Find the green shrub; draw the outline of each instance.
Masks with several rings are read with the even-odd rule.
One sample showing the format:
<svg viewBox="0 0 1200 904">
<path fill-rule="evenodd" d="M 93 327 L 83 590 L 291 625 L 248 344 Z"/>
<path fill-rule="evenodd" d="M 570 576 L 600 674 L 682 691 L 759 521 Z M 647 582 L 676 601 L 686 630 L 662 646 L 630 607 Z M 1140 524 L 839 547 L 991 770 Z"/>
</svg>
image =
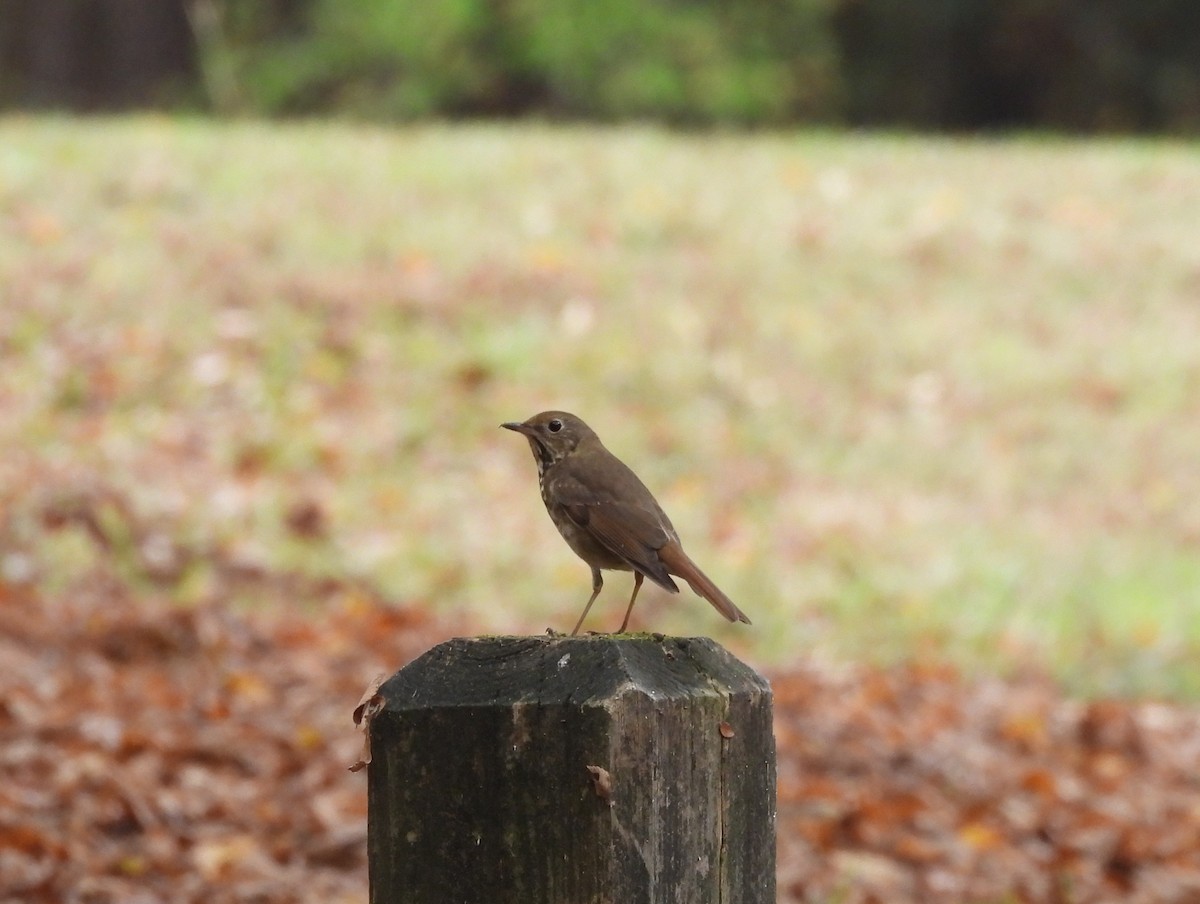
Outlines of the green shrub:
<svg viewBox="0 0 1200 904">
<path fill-rule="evenodd" d="M 685 122 L 779 122 L 802 118 L 830 118 L 837 108 L 836 64 L 824 0 L 724 3 L 713 0 L 647 3 L 642 0 L 595 0 L 576 4 L 551 0 L 513 0 L 513 19 L 527 53 L 528 68 L 545 80 L 551 108 L 568 114 L 607 117 L 656 117 Z"/>
<path fill-rule="evenodd" d="M 313 0 L 296 28 L 260 42 L 245 43 L 240 74 L 253 107 L 264 113 L 298 114 L 336 111 L 373 118 L 400 118 L 468 110 L 485 103 L 502 70 L 502 62 L 487 50 L 491 5 L 484 0 L 439 0 L 435 2 L 384 0 Z"/>
<path fill-rule="evenodd" d="M 759 123 L 834 116 L 837 100 L 836 58 L 827 25 L 828 0 L 745 0 L 739 4 L 709 0 L 589 0 L 575 3 L 562 0 L 437 0 L 314 0 L 307 4 L 258 4 L 235 0 L 227 4 L 227 38 L 235 50 L 242 91 L 252 108 L 267 115 L 340 111 L 372 117 L 405 118 L 427 115 L 505 114 L 531 112 L 567 117 L 648 117 L 688 123 Z"/>
</svg>

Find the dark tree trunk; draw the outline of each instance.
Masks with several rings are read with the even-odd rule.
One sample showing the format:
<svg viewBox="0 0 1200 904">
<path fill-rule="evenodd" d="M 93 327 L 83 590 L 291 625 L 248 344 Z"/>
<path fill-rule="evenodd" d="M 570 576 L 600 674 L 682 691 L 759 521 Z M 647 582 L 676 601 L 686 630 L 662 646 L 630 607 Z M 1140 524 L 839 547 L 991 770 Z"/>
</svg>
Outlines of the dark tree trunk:
<svg viewBox="0 0 1200 904">
<path fill-rule="evenodd" d="M 176 100 L 196 80 L 197 60 L 183 0 L 0 0 L 0 72 L 7 97 L 23 106 L 91 111 L 124 109 Z"/>
</svg>

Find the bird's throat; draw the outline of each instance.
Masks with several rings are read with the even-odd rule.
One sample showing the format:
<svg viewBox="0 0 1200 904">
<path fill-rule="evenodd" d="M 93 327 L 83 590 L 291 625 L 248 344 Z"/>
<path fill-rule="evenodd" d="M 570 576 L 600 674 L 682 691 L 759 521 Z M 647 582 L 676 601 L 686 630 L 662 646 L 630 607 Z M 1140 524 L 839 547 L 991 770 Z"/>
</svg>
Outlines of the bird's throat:
<svg viewBox="0 0 1200 904">
<path fill-rule="evenodd" d="M 535 437 L 529 437 L 530 444 L 537 466 L 539 478 L 544 477 L 546 470 L 556 463 L 558 459 L 549 447 Z"/>
</svg>

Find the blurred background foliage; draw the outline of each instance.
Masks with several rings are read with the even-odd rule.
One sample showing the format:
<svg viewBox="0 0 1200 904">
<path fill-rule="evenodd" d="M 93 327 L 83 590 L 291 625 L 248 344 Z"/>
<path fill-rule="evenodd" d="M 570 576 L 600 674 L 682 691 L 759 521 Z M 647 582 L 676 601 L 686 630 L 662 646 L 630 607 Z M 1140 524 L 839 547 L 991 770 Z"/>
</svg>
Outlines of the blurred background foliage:
<svg viewBox="0 0 1200 904">
<path fill-rule="evenodd" d="M 580 411 L 639 469 L 733 598 L 747 600 L 758 631 L 735 639 L 781 661 L 798 649 L 879 659 L 944 655 L 976 667 L 1047 662 L 1077 689 L 1198 695 L 1200 365 L 1197 361 L 1200 175 L 1193 141 L 1047 139 L 1045 130 L 1196 131 L 1199 7 L 1163 2 L 780 0 L 551 3 L 547 0 L 188 0 L 0 0 L 0 98 L 12 110 L 217 112 L 221 117 L 0 115 L 0 586 L 39 586 L 66 597 L 103 590 L 189 602 L 307 605 L 358 597 L 443 605 L 482 630 L 541 629 L 577 606 L 586 575 L 540 514 L 527 450 L 495 425 L 551 406 Z M 670 607 L 647 591 L 638 615 L 660 630 L 714 629 L 705 606 Z M 972 138 L 847 132 L 839 123 L 954 130 L 1022 128 L 1035 136 Z M 496 605 L 497 594 L 528 601 L 517 613 Z M 622 122 L 566 129 L 543 120 Z"/>
<path fill-rule="evenodd" d="M 342 115 L 373 120 L 533 115 L 563 119 L 649 119 L 683 125 L 766 126 L 801 122 L 955 130 L 1004 128 L 1194 133 L 1200 130 L 1200 5 L 1188 0 L 755 0 L 661 0 L 650 4 L 633 0 L 356 0 L 0 0 L 0 104 L 10 107 L 109 110 L 149 105 L 261 116 Z"/>
</svg>

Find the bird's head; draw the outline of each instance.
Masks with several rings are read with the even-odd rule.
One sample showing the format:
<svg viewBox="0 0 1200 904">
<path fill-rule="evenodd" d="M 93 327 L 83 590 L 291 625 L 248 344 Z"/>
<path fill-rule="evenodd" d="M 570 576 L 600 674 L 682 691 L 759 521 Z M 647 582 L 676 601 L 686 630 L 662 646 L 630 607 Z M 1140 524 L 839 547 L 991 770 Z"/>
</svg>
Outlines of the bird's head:
<svg viewBox="0 0 1200 904">
<path fill-rule="evenodd" d="M 522 434 L 527 438 L 539 468 L 540 473 L 573 452 L 582 443 L 597 436 L 588 425 L 575 415 L 561 411 L 546 411 L 535 415 L 522 422 L 507 422 L 500 426 Z"/>
</svg>

